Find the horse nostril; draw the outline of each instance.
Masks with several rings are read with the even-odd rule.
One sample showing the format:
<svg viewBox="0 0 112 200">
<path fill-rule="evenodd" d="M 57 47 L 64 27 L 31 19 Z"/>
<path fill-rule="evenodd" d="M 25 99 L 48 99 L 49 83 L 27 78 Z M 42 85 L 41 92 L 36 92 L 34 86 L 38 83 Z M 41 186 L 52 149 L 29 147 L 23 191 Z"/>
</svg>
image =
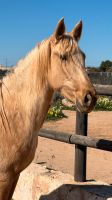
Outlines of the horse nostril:
<svg viewBox="0 0 112 200">
<path fill-rule="evenodd" d="M 84 98 L 84 102 L 85 106 L 89 107 L 90 106 L 92 101 L 92 97 L 91 94 L 86 94 Z"/>
</svg>

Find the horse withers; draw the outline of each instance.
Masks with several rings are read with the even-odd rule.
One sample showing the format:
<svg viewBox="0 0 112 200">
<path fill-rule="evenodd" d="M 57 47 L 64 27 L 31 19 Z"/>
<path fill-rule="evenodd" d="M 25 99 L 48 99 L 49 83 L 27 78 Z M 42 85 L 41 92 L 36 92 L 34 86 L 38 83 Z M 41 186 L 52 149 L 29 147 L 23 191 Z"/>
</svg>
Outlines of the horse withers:
<svg viewBox="0 0 112 200">
<path fill-rule="evenodd" d="M 64 19 L 60 19 L 54 32 L 50 37 L 39 44 L 23 59 L 19 61 L 12 71 L 5 76 L 1 82 L 0 87 L 0 200 L 11 200 L 13 193 L 21 171 L 25 169 L 30 164 L 33 159 L 37 145 L 38 133 L 43 123 L 47 113 L 54 91 L 58 91 L 66 98 L 67 98 L 76 104 L 78 110 L 82 112 L 90 112 L 94 107 L 96 100 L 96 92 L 90 80 L 89 79 L 84 66 L 85 64 L 85 56 L 78 46 L 78 42 L 80 38 L 82 30 L 82 21 L 79 22 L 70 33 L 65 33 L 65 28 Z"/>
</svg>

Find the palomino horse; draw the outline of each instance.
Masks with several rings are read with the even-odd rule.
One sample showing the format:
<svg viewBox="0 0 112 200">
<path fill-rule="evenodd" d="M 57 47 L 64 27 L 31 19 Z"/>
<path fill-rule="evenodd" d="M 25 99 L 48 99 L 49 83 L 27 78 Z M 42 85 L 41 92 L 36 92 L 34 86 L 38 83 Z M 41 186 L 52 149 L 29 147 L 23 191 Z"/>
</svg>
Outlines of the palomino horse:
<svg viewBox="0 0 112 200">
<path fill-rule="evenodd" d="M 90 112 L 94 107 L 96 100 L 96 93 L 86 73 L 84 66 L 85 57 L 83 52 L 80 49 L 77 44 L 80 38 L 82 30 L 82 24 L 81 20 L 69 34 L 65 32 L 64 19 L 60 19 L 54 32 L 47 40 L 45 40 L 38 45 L 23 59 L 18 62 L 17 66 L 13 68 L 12 72 L 8 73 L 1 82 L 0 87 L 0 150 L 0 200 L 10 200 L 12 196 L 21 171 L 25 169 L 30 164 L 33 159 L 37 145 L 38 132 L 43 123 L 50 104 L 51 99 L 54 91 L 58 91 L 65 97 L 74 102 L 79 110 L 83 112 Z"/>
</svg>

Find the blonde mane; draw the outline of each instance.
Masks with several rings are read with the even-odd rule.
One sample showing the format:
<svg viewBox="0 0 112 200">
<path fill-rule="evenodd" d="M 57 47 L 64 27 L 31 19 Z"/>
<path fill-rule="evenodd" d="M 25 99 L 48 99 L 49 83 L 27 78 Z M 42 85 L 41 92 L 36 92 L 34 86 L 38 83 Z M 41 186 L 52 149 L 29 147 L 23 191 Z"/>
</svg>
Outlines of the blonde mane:
<svg viewBox="0 0 112 200">
<path fill-rule="evenodd" d="M 1 117 L 5 132 L 7 132 L 9 129 L 11 133 L 11 128 L 9 124 L 10 124 L 8 120 L 5 104 L 10 104 L 9 106 L 11 107 L 11 103 L 9 103 L 14 101 L 13 100 L 15 97 L 17 99 L 17 103 L 19 106 L 18 98 L 22 99 L 21 100 L 21 103 L 26 107 L 27 111 L 30 115 L 32 111 L 30 109 L 31 102 L 33 104 L 34 100 L 36 102 L 35 98 L 38 96 L 42 98 L 41 101 L 45 101 L 44 97 L 46 93 L 42 88 L 48 88 L 47 77 L 48 68 L 50 64 L 50 47 L 49 40 L 46 40 L 44 41 L 38 45 L 36 45 L 34 49 L 30 52 L 22 59 L 18 62 L 16 66 L 9 70 L 11 72 L 2 78 L 0 87 L 1 91 L 0 95 L 1 107 Z M 40 121 L 39 126 L 42 124 L 44 116 Z M 11 101 L 7 103 L 6 103 L 8 98 L 9 98 Z M 48 101 L 51 96 L 48 91 L 49 96 Z M 47 112 L 46 108 L 43 113 Z M 22 98 L 25 94 L 26 98 Z M 31 98 L 30 100 L 29 96 L 30 94 Z M 38 109 L 37 107 L 36 110 Z"/>
<path fill-rule="evenodd" d="M 2 77 L 3 80 L 8 78 L 9 77 L 13 76 L 15 74 L 19 75 L 17 76 L 24 74 L 25 77 L 25 73 L 28 69 L 29 66 L 29 69 L 32 65 L 37 68 L 37 75 L 42 77 L 40 77 L 40 79 L 46 74 L 44 73 L 48 71 L 47 66 L 49 66 L 50 60 L 50 45 L 49 41 L 51 40 L 47 39 L 49 40 L 45 40 L 40 43 L 37 44 L 25 57 L 19 60 L 15 66 L 8 68 L 8 73 L 6 73 L 6 75 Z M 6 68 L 2 68 L 3 71 L 7 69 Z M 44 59 L 41 58 L 44 56 Z"/>
</svg>

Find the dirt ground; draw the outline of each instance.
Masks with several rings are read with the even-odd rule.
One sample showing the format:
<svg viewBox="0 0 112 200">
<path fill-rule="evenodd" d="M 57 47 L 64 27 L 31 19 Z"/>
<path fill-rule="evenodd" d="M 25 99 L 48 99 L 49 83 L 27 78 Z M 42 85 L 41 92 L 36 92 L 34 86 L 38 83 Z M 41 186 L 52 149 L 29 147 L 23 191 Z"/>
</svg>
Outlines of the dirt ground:
<svg viewBox="0 0 112 200">
<path fill-rule="evenodd" d="M 35 158 L 35 162 L 38 163 L 45 165 L 49 168 L 72 174 L 73 176 L 74 170 L 74 155 L 75 149 L 74 145 L 66 144 L 61 142 L 55 141 L 52 140 L 39 137 L 38 147 L 37 150 Z M 98 180 L 112 184 L 112 153 L 110 152 L 88 148 L 87 159 L 87 180 Z M 88 135 L 93 137 L 109 139 L 112 140 L 112 112 L 108 112 L 102 111 L 104 112 L 93 112 L 89 114 L 88 121 Z M 63 119 L 56 121 L 45 122 L 43 126 L 43 128 L 53 130 L 71 133 L 75 133 L 75 124 L 76 112 L 72 111 L 64 111 L 67 117 Z"/>
</svg>

